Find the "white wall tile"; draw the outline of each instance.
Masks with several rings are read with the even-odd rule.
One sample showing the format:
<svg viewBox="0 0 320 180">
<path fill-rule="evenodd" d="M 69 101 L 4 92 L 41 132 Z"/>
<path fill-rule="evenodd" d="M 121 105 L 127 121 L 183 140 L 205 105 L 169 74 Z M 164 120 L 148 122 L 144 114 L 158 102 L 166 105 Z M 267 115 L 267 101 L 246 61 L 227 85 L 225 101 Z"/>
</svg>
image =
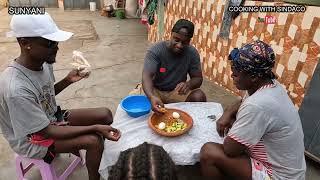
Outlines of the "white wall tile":
<svg viewBox="0 0 320 180">
<path fill-rule="evenodd" d="M 296 32 L 298 28 L 299 27 L 293 24 L 291 24 L 288 31 L 288 36 L 292 38 L 293 39 L 294 39 Z"/>
<path fill-rule="evenodd" d="M 298 82 L 303 88 L 305 85 L 306 81 L 308 77 L 308 75 L 306 73 L 302 72 L 301 71 L 298 78 Z"/>
<path fill-rule="evenodd" d="M 296 67 L 299 60 L 299 56 L 300 54 L 299 52 L 294 50 L 291 55 L 288 62 L 288 70 L 295 70 Z"/>
<path fill-rule="evenodd" d="M 313 40 L 319 47 L 320 45 L 320 28 L 318 27 L 313 38 Z"/>
<path fill-rule="evenodd" d="M 276 73 L 279 77 L 281 77 L 284 70 L 284 66 L 282 64 L 278 64 L 277 66 Z"/>
<path fill-rule="evenodd" d="M 279 13 L 278 20 L 277 18 L 278 25 L 285 25 L 287 18 L 288 14 L 286 13 Z"/>
</svg>

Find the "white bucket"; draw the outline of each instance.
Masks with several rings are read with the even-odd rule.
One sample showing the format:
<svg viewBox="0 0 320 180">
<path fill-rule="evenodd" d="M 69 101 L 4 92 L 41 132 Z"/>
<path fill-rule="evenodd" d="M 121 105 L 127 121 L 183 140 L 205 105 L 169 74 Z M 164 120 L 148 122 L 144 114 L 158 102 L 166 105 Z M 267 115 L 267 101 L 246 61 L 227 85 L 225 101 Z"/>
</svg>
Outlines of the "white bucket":
<svg viewBox="0 0 320 180">
<path fill-rule="evenodd" d="M 138 5 L 137 0 L 126 0 L 125 10 L 126 12 L 126 17 L 129 18 L 136 18 L 137 11 L 138 9 Z"/>
<path fill-rule="evenodd" d="M 89 2 L 90 10 L 91 11 L 96 11 L 96 2 Z"/>
</svg>

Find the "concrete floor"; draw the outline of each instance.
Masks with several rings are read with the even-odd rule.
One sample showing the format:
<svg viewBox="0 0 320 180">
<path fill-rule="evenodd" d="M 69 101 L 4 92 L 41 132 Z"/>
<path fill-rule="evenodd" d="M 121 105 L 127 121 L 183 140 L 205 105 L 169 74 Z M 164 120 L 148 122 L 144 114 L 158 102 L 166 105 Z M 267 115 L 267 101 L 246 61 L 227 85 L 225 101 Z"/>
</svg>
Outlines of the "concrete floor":
<svg viewBox="0 0 320 180">
<path fill-rule="evenodd" d="M 105 17 L 101 17 L 98 13 L 94 13 L 86 11 L 64 11 L 57 9 L 48 9 L 60 28 L 71 31 L 75 33 L 74 37 L 70 40 L 59 45 L 60 49 L 55 66 L 55 74 L 57 80 L 63 78 L 71 68 L 70 63 L 73 50 L 81 50 L 93 67 L 92 73 L 90 77 L 71 86 L 57 96 L 57 101 L 65 108 L 100 107 L 101 106 L 108 107 L 114 112 L 121 99 L 127 95 L 135 86 L 140 81 L 144 55 L 149 44 L 147 40 L 147 29 L 136 20 L 119 20 L 115 18 L 111 19 Z M 19 55 L 19 49 L 15 39 L 4 38 L 5 32 L 9 31 L 9 17 L 5 8 L 0 11 L 0 72 L 6 67 L 9 62 Z M 2 135 L 0 135 L 0 180 L 8 180 L 15 179 L 14 158 L 13 153 Z M 206 80 L 202 87 L 208 96 L 209 101 L 219 102 L 224 106 L 229 105 L 236 97 L 229 93 L 222 88 Z M 190 179 L 201 179 L 198 165 L 178 168 L 179 179 L 185 180 Z M 318 165 L 308 161 L 307 180 L 315 180 L 320 178 L 320 170 Z M 67 162 L 72 161 L 67 155 L 60 155 L 54 162 L 59 172 L 66 167 Z M 79 168 L 68 178 L 73 180 L 87 179 L 87 173 L 85 168 Z M 29 179 L 40 179 L 39 171 L 32 171 L 28 176 Z"/>
</svg>

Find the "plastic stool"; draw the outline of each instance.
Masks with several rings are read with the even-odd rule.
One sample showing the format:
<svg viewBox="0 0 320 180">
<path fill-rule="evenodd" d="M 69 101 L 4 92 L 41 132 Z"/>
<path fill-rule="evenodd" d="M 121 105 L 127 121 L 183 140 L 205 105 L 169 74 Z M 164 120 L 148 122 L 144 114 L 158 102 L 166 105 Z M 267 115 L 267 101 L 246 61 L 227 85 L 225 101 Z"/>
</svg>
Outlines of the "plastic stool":
<svg viewBox="0 0 320 180">
<path fill-rule="evenodd" d="M 17 154 L 15 155 L 17 179 L 20 180 L 26 180 L 24 176 L 33 166 L 37 167 L 40 171 L 43 180 L 65 180 L 74 170 L 79 164 L 84 166 L 85 162 L 84 159 L 80 151 L 79 150 L 80 156 L 80 157 L 74 156 L 76 157 L 73 161 L 60 176 L 57 176 L 54 168 L 52 164 L 49 164 L 45 162 L 41 159 L 33 159 L 21 156 Z M 22 162 L 26 162 L 29 163 L 26 167 L 26 168 L 23 167 Z"/>
</svg>

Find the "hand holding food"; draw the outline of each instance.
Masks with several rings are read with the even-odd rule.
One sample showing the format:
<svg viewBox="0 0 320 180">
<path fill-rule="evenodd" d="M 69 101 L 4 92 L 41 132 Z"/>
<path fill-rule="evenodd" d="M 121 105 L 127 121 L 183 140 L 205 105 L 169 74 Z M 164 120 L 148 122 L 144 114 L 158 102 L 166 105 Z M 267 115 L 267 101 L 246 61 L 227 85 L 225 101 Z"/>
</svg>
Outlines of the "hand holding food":
<svg viewBox="0 0 320 180">
<path fill-rule="evenodd" d="M 160 112 L 165 113 L 167 112 L 165 111 L 167 111 L 165 107 L 161 107 L 159 104 L 158 106 L 160 110 Z"/>
<path fill-rule="evenodd" d="M 88 77 L 88 76 L 91 71 L 91 66 L 88 62 L 84 57 L 82 53 L 83 52 L 77 51 L 73 51 L 73 57 L 72 55 L 73 62 L 71 63 L 70 64 L 77 68 L 78 72 L 78 74 L 82 77 Z"/>
<path fill-rule="evenodd" d="M 150 98 L 152 109 L 155 113 L 162 114 L 164 113 L 162 107 L 164 108 L 164 105 L 160 98 L 159 98 L 156 96 L 151 96 Z"/>
<path fill-rule="evenodd" d="M 121 136 L 121 134 L 120 130 L 119 130 L 108 125 L 96 125 L 97 132 L 99 133 L 105 138 L 112 141 L 118 141 Z"/>
</svg>

